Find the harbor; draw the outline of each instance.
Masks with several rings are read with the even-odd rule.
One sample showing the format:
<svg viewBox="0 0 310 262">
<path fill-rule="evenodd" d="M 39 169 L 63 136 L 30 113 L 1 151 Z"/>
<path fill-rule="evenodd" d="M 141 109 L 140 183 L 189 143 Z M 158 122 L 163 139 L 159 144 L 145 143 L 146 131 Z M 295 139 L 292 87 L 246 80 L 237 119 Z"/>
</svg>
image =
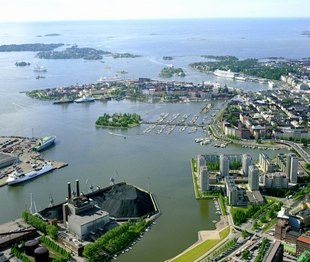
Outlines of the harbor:
<svg viewBox="0 0 310 262">
<path fill-rule="evenodd" d="M 46 161 L 37 150 L 38 149 L 44 150 L 45 148 L 39 148 L 40 142 L 43 140 L 41 139 L 22 137 L 14 137 L 4 136 L 0 138 L 0 187 L 7 185 L 12 179 L 10 180 L 15 173 L 17 179 L 23 176 L 23 180 L 22 182 L 28 180 L 27 174 L 28 174 L 34 177 L 53 170 L 63 168 L 69 164 L 63 162 L 52 160 Z M 19 176 L 18 178 L 18 174 L 23 174 Z"/>
</svg>

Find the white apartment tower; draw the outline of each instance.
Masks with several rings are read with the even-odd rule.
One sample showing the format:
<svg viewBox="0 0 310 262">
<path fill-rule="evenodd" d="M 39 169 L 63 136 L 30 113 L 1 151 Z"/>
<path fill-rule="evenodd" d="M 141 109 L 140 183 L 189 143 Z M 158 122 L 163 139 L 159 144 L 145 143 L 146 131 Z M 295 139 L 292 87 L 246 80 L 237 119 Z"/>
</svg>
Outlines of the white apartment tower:
<svg viewBox="0 0 310 262">
<path fill-rule="evenodd" d="M 220 174 L 225 177 L 229 175 L 229 160 L 228 156 L 222 154 L 221 156 L 220 154 Z"/>
</svg>

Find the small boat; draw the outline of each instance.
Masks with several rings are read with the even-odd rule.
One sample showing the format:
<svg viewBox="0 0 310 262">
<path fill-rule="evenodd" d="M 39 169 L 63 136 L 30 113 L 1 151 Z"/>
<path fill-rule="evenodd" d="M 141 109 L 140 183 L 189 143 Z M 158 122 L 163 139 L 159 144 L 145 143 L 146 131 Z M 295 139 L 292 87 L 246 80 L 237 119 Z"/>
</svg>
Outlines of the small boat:
<svg viewBox="0 0 310 262">
<path fill-rule="evenodd" d="M 35 72 L 46 72 L 47 70 L 44 66 L 40 66 L 36 65 L 33 70 Z"/>
</svg>

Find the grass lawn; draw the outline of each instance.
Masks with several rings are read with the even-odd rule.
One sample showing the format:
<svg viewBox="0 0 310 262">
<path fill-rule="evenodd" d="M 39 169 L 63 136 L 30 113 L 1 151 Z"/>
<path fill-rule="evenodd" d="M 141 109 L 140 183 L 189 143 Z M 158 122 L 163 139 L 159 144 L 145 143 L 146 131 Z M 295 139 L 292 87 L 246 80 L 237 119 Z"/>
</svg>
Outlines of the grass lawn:
<svg viewBox="0 0 310 262">
<path fill-rule="evenodd" d="M 227 237 L 230 231 L 230 227 L 229 226 L 221 230 L 219 234 L 221 239 L 216 239 L 206 240 L 200 244 L 190 250 L 179 257 L 178 257 L 174 259 L 170 261 L 172 262 L 189 262 L 199 258 L 200 257 L 211 249 L 225 238 Z"/>
<path fill-rule="evenodd" d="M 288 244 L 286 242 L 284 245 L 284 250 L 291 254 L 295 254 L 296 250 L 296 247 Z"/>
</svg>

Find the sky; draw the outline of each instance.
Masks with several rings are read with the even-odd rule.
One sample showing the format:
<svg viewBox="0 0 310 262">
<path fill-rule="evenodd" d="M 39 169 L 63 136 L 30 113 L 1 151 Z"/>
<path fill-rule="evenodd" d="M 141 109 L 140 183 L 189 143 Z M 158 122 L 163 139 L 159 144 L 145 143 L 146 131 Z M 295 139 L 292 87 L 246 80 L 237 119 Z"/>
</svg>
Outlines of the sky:
<svg viewBox="0 0 310 262">
<path fill-rule="evenodd" d="M 273 17 L 310 17 L 310 0 L 0 0 L 0 22 L 37 21 L 52 21 L 75 20 L 108 20 L 131 19 L 179 19 L 202 18 L 222 18 Z"/>
</svg>

